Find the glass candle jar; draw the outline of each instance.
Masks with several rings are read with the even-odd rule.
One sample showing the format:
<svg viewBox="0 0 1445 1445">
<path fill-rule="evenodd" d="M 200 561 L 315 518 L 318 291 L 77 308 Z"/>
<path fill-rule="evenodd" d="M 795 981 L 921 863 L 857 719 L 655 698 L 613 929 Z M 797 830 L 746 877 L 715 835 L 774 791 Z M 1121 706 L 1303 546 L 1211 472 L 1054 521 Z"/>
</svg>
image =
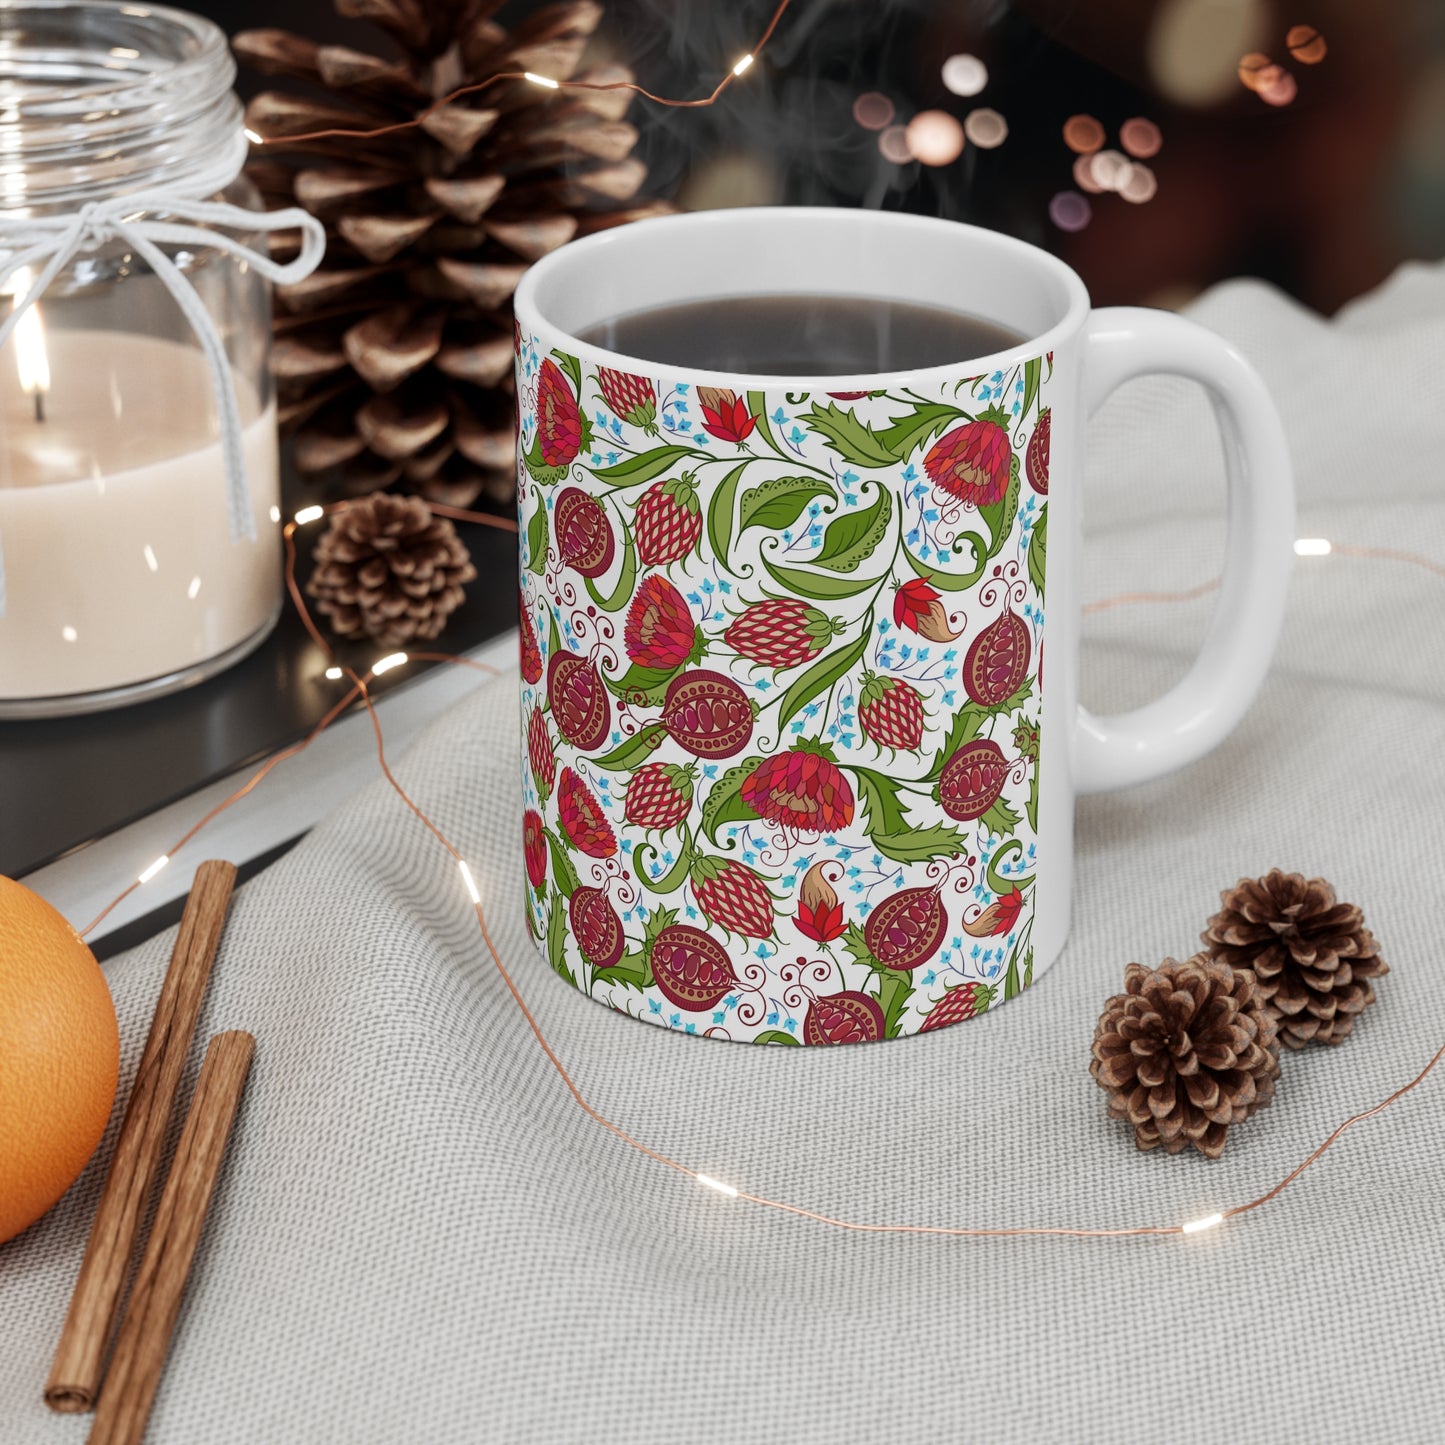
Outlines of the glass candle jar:
<svg viewBox="0 0 1445 1445">
<path fill-rule="evenodd" d="M 188 686 L 243 657 L 268 635 L 281 607 L 276 406 L 269 374 L 270 288 L 263 260 L 247 251 L 259 236 L 209 230 L 208 202 L 257 210 L 259 198 L 240 172 L 247 150 L 228 42 L 215 24 L 173 9 L 89 0 L 20 0 L 0 6 L 0 265 L 26 253 L 23 221 L 49 223 L 73 217 L 79 230 L 67 258 L 33 305 L 20 306 L 46 270 L 39 258 L 5 280 L 0 317 L 20 311 L 0 356 L 0 544 L 6 584 L 0 626 L 0 717 L 60 715 L 119 705 Z M 186 313 L 167 259 L 205 311 L 199 321 Z M 200 335 L 208 320 L 215 336 L 209 356 Z"/>
</svg>

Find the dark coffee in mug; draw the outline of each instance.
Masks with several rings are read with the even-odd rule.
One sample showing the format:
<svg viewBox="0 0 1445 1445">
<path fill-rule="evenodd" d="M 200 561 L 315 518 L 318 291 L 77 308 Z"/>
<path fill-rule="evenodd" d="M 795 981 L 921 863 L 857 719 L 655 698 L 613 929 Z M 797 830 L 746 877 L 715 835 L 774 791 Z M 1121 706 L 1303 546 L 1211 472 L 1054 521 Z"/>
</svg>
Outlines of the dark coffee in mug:
<svg viewBox="0 0 1445 1445">
<path fill-rule="evenodd" d="M 958 363 L 1015 347 L 1023 338 L 1019 333 L 982 318 L 948 309 L 859 296 L 792 294 L 710 299 L 636 311 L 601 322 L 577 333 L 585 342 L 662 366 L 687 367 L 774 376 L 850 375 L 915 370 Z"/>
</svg>

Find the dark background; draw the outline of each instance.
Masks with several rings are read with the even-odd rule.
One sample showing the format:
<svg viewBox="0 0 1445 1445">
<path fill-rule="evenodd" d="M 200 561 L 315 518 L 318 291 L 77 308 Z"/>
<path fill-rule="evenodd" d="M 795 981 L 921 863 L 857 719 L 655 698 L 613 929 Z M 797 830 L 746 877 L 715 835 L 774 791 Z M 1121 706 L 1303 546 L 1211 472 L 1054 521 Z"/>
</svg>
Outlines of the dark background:
<svg viewBox="0 0 1445 1445">
<path fill-rule="evenodd" d="M 692 207 L 779 201 L 881 206 L 942 214 L 1008 231 L 1064 255 L 1083 275 L 1097 303 L 1179 304 L 1216 279 L 1245 273 L 1267 278 L 1326 314 L 1380 281 L 1403 259 L 1445 253 L 1445 5 L 1436 0 L 1016 0 L 794 0 L 763 60 L 713 109 L 675 112 L 637 101 L 629 114 L 652 172 L 648 190 Z M 776 0 L 608 0 L 597 47 L 632 66 L 648 87 L 677 97 L 701 94 L 759 36 Z M 1091 224 L 1071 235 L 1050 223 L 1049 198 L 1074 186 L 1061 125 L 1080 111 L 1099 118 L 1115 147 L 1121 121 L 1143 115 L 1161 127 L 1164 148 L 1151 161 L 1159 192 L 1141 206 L 1108 194 L 1093 197 Z M 974 106 L 989 105 L 1007 118 L 1010 136 L 998 150 L 968 147 L 954 164 L 938 168 L 888 162 L 851 113 L 855 98 L 871 90 L 890 97 L 903 124 L 920 109 L 942 108 L 963 119 Z M 387 41 L 368 24 L 338 18 L 328 0 L 190 0 L 226 28 L 282 26 L 382 54 Z M 1236 78 L 1238 56 L 1261 50 L 1290 70 L 1299 90 L 1290 105 L 1270 107 Z M 987 88 L 973 99 L 950 95 L 939 76 L 943 60 L 960 51 L 980 56 L 991 72 Z M 1328 46 L 1324 60 L 1310 66 L 1291 59 L 1285 36 L 1298 23 L 1316 27 Z M 503 21 L 542 7 L 515 2 L 497 10 Z M 242 75 L 243 92 L 258 89 L 257 78 Z"/>
</svg>

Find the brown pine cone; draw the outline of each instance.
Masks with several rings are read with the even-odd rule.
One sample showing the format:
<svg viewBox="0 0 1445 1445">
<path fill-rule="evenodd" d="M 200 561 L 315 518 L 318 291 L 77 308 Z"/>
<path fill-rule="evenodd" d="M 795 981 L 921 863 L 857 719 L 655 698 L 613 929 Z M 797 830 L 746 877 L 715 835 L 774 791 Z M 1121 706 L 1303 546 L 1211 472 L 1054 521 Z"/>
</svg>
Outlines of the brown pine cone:
<svg viewBox="0 0 1445 1445">
<path fill-rule="evenodd" d="M 1376 998 L 1369 980 L 1389 972 L 1358 906 L 1338 902 L 1333 888 L 1326 880 L 1273 870 L 1261 879 L 1244 879 L 1221 895 L 1223 907 L 1209 921 L 1202 939 L 1210 956 L 1235 968 L 1253 970 L 1260 993 L 1278 1023 L 1283 1044 L 1298 1050 L 1310 1042 L 1337 1045 L 1350 1035 L 1356 1016 Z"/>
<path fill-rule="evenodd" d="M 328 530 L 315 542 L 315 568 L 306 589 L 340 638 L 364 636 L 386 646 L 400 646 L 417 639 L 434 639 L 465 596 L 463 585 L 477 576 L 466 548 L 450 520 L 434 517 L 424 500 L 379 493 L 350 503 L 332 515 Z"/>
<path fill-rule="evenodd" d="M 1125 971 L 1125 992 L 1110 998 L 1097 1024 L 1090 1073 L 1109 1094 L 1109 1113 L 1133 1125 L 1136 1145 L 1143 1152 L 1161 1146 L 1172 1155 L 1191 1145 L 1211 1160 L 1222 1153 L 1228 1128 L 1271 1103 L 1279 1070 L 1277 1031 L 1249 972 L 1233 970 L 1200 954 L 1181 963 L 1167 958 L 1154 971 L 1132 962 Z"/>
<path fill-rule="evenodd" d="M 274 362 L 283 431 L 293 437 L 296 467 L 335 494 L 359 495 L 393 484 L 460 507 L 480 496 L 507 503 L 515 491 L 512 292 L 527 266 L 571 238 L 669 208 L 635 199 L 647 168 L 633 152 L 639 134 L 624 118 L 633 96 L 625 89 L 554 91 L 520 80 L 501 81 L 433 109 L 440 97 L 503 72 L 535 71 L 553 78 L 617 85 L 632 76 L 591 39 L 605 12 L 599 0 L 572 0 L 535 9 L 508 27 L 494 17 L 499 5 L 471 0 L 332 0 L 338 15 L 376 27 L 356 25 L 355 48 L 275 29 L 244 30 L 232 42 L 241 62 L 286 84 L 249 101 L 246 124 L 265 139 L 247 171 L 269 204 L 303 206 L 327 229 L 327 259 L 310 278 L 278 289 Z M 383 130 L 372 136 L 292 140 L 315 130 Z"/>
</svg>

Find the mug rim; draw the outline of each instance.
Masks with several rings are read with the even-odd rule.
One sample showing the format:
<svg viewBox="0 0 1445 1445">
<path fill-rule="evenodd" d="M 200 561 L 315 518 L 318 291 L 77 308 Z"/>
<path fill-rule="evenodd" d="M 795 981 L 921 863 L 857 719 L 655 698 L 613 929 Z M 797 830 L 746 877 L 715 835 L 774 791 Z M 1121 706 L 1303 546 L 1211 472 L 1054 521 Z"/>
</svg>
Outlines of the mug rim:
<svg viewBox="0 0 1445 1445">
<path fill-rule="evenodd" d="M 971 369 L 996 370 L 1020 360 L 1056 351 L 1081 328 L 1092 304 L 1083 281 L 1066 262 L 1029 242 L 979 226 L 938 217 L 838 207 L 769 206 L 702 211 L 645 218 L 566 243 L 529 267 L 515 290 L 514 309 L 523 328 L 534 334 L 540 327 L 562 336 L 569 351 L 603 366 L 636 373 L 663 370 L 686 376 L 691 382 L 740 390 L 844 391 L 885 389 L 901 385 L 941 385 Z M 608 250 L 652 242 L 659 227 L 678 231 L 678 243 L 685 243 L 685 231 L 716 226 L 722 218 L 765 226 L 784 218 L 884 228 L 899 232 L 948 229 L 960 232 L 959 244 L 987 248 L 1048 272 L 1069 298 L 1064 314 L 1050 326 L 1006 348 L 929 367 L 845 374 L 807 375 L 720 371 L 690 364 L 663 364 L 586 342 L 545 315 L 538 299 L 538 290 L 563 268 L 595 265 Z"/>
</svg>

